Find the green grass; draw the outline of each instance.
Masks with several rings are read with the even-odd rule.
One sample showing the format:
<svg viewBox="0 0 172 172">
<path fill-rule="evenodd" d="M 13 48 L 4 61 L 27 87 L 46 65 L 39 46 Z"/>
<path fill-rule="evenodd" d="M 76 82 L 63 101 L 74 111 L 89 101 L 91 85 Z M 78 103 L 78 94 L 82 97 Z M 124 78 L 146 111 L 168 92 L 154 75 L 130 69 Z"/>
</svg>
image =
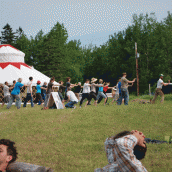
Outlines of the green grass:
<svg viewBox="0 0 172 172">
<path fill-rule="evenodd" d="M 37 104 L 33 109 L 29 103 L 26 108 L 21 107 L 19 111 L 14 105 L 8 111 L 5 105 L 1 110 L 0 119 L 1 129 L 0 127 L 1 138 L 6 138 L 15 141 L 19 155 L 18 156 L 18 161 L 30 163 L 53 168 L 54 172 L 83 172 L 90 172 L 97 168 L 107 165 L 108 163 L 104 149 L 104 142 L 106 138 L 125 130 L 131 130 L 136 129 L 143 132 L 147 138 L 163 140 L 165 136 L 172 136 L 172 95 L 165 95 L 165 101 L 163 105 L 159 103 L 161 98 L 157 99 L 156 104 L 140 104 L 131 102 L 132 99 L 136 99 L 137 97 L 131 95 L 128 107 L 123 105 L 119 106 L 115 105 L 115 104 L 103 107 L 103 102 L 97 107 L 92 105 L 85 108 L 83 107 L 80 109 L 78 104 L 76 109 L 52 110 L 52 109 L 44 111 Z M 145 159 L 141 161 L 149 172 L 168 172 L 172 171 L 172 165 L 171 161 L 172 157 L 172 144 L 147 144 L 148 150 Z M 138 96 L 140 97 L 138 98 L 150 100 L 150 96 Z M 109 98 L 109 102 L 111 102 L 112 98 Z"/>
</svg>

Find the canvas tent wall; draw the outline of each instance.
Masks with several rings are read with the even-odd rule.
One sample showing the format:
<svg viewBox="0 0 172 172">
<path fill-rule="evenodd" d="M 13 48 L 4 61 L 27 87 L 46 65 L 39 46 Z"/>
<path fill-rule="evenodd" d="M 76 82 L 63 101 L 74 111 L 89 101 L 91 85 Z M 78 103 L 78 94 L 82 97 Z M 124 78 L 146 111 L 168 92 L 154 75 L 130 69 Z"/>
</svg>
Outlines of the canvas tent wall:
<svg viewBox="0 0 172 172">
<path fill-rule="evenodd" d="M 29 80 L 29 77 L 32 76 L 33 78 L 33 85 L 36 86 L 37 80 L 40 80 L 43 85 L 43 82 L 47 82 L 47 84 L 50 80 L 50 78 L 33 68 L 34 67 L 29 66 L 25 63 L 24 62 L 24 58 L 25 54 L 12 46 L 8 44 L 3 44 L 5 45 L 0 45 L 0 75 L 1 75 L 0 79 L 0 83 L 4 83 L 6 80 L 11 85 L 13 80 L 17 80 L 18 78 L 22 78 L 22 82 L 23 84 L 27 84 Z M 54 82 L 54 84 L 57 84 L 57 82 Z"/>
<path fill-rule="evenodd" d="M 32 76 L 33 78 L 33 86 L 36 86 L 37 81 L 40 80 L 41 82 L 40 86 L 41 85 L 45 82 L 49 83 L 50 79 L 50 78 L 37 70 L 30 66 L 25 63 L 24 58 L 25 54 L 12 46 L 8 44 L 3 44 L 5 45 L 0 45 L 0 84 L 4 84 L 6 80 L 11 86 L 13 81 L 14 80 L 18 81 L 18 78 L 22 78 L 22 82 L 23 84 L 27 84 L 29 81 L 29 77 Z M 3 91 L 4 90 L 0 89 L 0 102 L 2 102 L 3 96 Z M 54 82 L 54 84 L 59 84 L 56 82 Z M 25 98 L 22 98 L 22 102 L 24 99 Z M 56 90 L 57 91 L 58 87 Z"/>
</svg>

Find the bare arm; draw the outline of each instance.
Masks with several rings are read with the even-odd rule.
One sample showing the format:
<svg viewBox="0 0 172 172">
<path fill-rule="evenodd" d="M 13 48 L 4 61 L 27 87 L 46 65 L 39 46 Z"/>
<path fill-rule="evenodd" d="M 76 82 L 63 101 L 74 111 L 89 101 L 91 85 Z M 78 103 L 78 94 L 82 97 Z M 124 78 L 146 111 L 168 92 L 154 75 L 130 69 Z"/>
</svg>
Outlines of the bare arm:
<svg viewBox="0 0 172 172">
<path fill-rule="evenodd" d="M 170 84 L 168 83 L 163 83 L 165 82 L 161 83 L 164 85 L 162 86 L 166 86 Z"/>
<path fill-rule="evenodd" d="M 42 89 L 47 90 L 47 88 L 43 87 L 39 87 Z"/>
</svg>

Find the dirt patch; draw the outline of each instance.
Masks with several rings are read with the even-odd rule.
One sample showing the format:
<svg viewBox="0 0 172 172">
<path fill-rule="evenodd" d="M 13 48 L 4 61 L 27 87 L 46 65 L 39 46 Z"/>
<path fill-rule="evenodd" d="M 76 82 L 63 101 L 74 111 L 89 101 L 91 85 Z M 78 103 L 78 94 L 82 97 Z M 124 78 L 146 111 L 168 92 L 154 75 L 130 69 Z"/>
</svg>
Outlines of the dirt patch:
<svg viewBox="0 0 172 172">
<path fill-rule="evenodd" d="M 149 100 L 139 99 L 133 99 L 135 100 L 131 100 L 131 102 L 137 102 L 141 104 L 145 104 L 149 103 L 150 105 L 150 100 L 148 101 Z"/>
</svg>

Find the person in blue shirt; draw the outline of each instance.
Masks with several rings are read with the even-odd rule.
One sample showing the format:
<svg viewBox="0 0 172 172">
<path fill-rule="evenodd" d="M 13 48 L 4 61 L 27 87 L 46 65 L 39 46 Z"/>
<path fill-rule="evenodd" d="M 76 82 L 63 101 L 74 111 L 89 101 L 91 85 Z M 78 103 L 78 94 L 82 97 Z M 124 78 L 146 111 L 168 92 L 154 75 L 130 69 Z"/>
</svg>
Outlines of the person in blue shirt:
<svg viewBox="0 0 172 172">
<path fill-rule="evenodd" d="M 41 95 L 44 102 L 45 100 L 46 94 L 46 90 L 45 89 L 41 89 Z M 42 87 L 47 88 L 47 82 L 43 82 L 45 83 L 42 85 Z M 38 105 L 41 105 L 41 102 L 39 101 Z"/>
<path fill-rule="evenodd" d="M 106 103 L 107 97 L 103 92 L 103 87 L 105 87 L 104 83 L 103 85 L 103 80 L 101 79 L 99 79 L 99 87 L 98 85 L 99 89 L 98 94 L 96 100 L 96 104 L 97 106 L 97 102 L 101 96 L 105 99 L 104 102 L 104 106 Z"/>
<path fill-rule="evenodd" d="M 41 93 L 41 89 L 45 90 L 48 88 L 42 87 L 40 85 L 41 83 L 38 79 L 36 89 L 37 89 L 36 96 L 35 103 L 38 103 L 40 101 L 42 107 L 43 105 L 42 106 L 43 101 Z"/>
<path fill-rule="evenodd" d="M 19 78 L 17 83 L 16 83 L 12 92 L 11 93 L 10 101 L 9 102 L 6 108 L 9 109 L 11 106 L 14 100 L 16 99 L 16 103 L 17 109 L 20 109 L 21 105 L 21 100 L 19 95 L 20 93 L 20 88 L 24 86 L 30 86 L 28 85 L 20 83 L 22 82 L 22 78 Z"/>
</svg>

